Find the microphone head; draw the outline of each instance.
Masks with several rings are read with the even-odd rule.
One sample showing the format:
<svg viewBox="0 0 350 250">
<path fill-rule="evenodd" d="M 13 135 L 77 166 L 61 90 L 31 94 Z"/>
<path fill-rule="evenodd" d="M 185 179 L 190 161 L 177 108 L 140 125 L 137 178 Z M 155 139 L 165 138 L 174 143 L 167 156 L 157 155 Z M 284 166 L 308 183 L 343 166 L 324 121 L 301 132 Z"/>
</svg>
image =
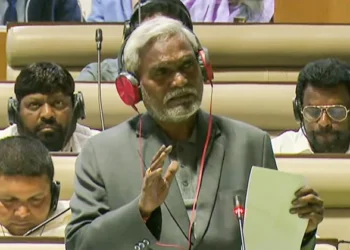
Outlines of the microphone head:
<svg viewBox="0 0 350 250">
<path fill-rule="evenodd" d="M 233 198 L 234 208 L 234 214 L 238 217 L 240 218 L 243 217 L 244 213 L 244 207 L 241 200 L 241 196 L 239 195 L 235 195 L 234 200 Z"/>
<path fill-rule="evenodd" d="M 96 30 L 95 37 L 95 41 L 98 42 L 102 42 L 103 38 L 102 31 L 103 30 L 99 28 L 97 29 Z"/>
</svg>

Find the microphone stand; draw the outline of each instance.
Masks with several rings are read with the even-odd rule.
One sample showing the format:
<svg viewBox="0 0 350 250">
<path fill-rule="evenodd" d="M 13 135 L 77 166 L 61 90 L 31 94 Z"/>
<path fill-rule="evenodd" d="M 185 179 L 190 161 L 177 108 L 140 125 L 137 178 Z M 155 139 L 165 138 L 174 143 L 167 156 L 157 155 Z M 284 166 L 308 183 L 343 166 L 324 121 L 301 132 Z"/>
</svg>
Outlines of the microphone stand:
<svg viewBox="0 0 350 250">
<path fill-rule="evenodd" d="M 68 207 L 70 208 L 67 208 L 56 215 L 46 220 L 37 226 L 30 230 L 22 236 L 27 236 L 31 234 L 41 228 L 49 223 L 59 217 L 63 214 L 70 210 L 72 208 Z"/>
<path fill-rule="evenodd" d="M 234 199 L 234 214 L 235 214 L 239 224 L 240 235 L 241 239 L 241 248 L 242 250 L 246 250 L 246 246 L 245 241 L 243 230 L 243 222 L 244 208 L 241 202 L 239 201 L 241 200 L 239 195 L 236 195 Z"/>
<path fill-rule="evenodd" d="M 101 125 L 102 131 L 105 130 L 104 116 L 103 110 L 102 99 L 101 80 L 102 76 L 101 67 L 101 54 L 103 37 L 102 35 L 102 31 L 100 28 L 96 30 L 96 34 L 95 38 L 97 47 L 97 60 L 98 68 L 97 66 L 98 93 L 98 97 L 99 109 Z"/>
</svg>

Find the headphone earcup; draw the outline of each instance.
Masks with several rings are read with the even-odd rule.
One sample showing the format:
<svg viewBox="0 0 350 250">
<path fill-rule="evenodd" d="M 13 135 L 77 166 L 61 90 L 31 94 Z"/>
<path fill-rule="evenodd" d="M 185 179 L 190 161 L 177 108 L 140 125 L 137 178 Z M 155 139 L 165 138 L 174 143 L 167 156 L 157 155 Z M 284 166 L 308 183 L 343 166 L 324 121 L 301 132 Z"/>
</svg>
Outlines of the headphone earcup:
<svg viewBox="0 0 350 250">
<path fill-rule="evenodd" d="M 51 185 L 51 198 L 50 211 L 55 211 L 57 208 L 58 203 L 60 194 L 60 182 L 58 181 L 53 181 Z"/>
<path fill-rule="evenodd" d="M 78 91 L 75 95 L 74 93 L 74 104 L 73 108 L 75 117 L 78 119 L 85 119 L 86 115 L 85 109 L 85 105 L 84 98 L 82 92 Z"/>
<path fill-rule="evenodd" d="M 205 83 L 208 81 L 212 81 L 214 78 L 214 76 L 212 66 L 209 59 L 209 53 L 207 49 L 205 48 L 204 48 L 198 51 L 198 63 L 199 63 L 203 78 Z"/>
<path fill-rule="evenodd" d="M 293 100 L 293 109 L 294 117 L 297 122 L 301 122 L 302 120 L 301 107 L 300 103 L 297 99 L 296 96 Z"/>
<path fill-rule="evenodd" d="M 139 102 L 142 100 L 140 89 L 139 87 L 139 83 L 136 77 L 131 74 L 127 72 L 121 72 L 118 76 L 115 83 L 116 87 L 117 90 L 120 97 L 125 104 L 130 106 L 134 106 Z"/>
<path fill-rule="evenodd" d="M 19 113 L 18 105 L 18 101 L 15 99 L 11 97 L 8 100 L 8 120 L 10 125 L 16 124 L 17 123 L 18 111 Z"/>
</svg>

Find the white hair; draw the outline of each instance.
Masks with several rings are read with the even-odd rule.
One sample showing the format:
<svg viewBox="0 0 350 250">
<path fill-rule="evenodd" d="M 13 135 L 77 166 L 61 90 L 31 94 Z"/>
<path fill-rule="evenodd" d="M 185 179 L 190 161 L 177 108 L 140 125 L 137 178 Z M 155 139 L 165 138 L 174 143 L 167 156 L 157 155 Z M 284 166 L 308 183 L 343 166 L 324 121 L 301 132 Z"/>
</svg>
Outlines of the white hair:
<svg viewBox="0 0 350 250">
<path fill-rule="evenodd" d="M 137 72 L 140 62 L 140 52 L 149 42 L 163 39 L 167 39 L 175 35 L 179 35 L 190 42 L 195 52 L 199 49 L 199 45 L 196 37 L 193 32 L 183 25 L 180 21 L 170 18 L 162 16 L 159 16 L 142 22 L 140 26 L 134 30 L 126 43 L 123 54 L 124 58 L 124 69 L 129 72 Z"/>
</svg>

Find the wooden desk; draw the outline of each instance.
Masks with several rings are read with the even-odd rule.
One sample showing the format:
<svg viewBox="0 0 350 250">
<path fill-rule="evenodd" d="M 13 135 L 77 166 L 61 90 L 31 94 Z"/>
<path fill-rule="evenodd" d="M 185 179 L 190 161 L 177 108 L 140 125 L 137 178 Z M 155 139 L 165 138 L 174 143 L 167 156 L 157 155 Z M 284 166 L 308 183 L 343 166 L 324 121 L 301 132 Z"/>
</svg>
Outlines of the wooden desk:
<svg viewBox="0 0 350 250">
<path fill-rule="evenodd" d="M 5 237 L 0 237 L 0 244 L 7 243 L 42 243 L 59 244 L 63 244 L 64 242 L 64 238 L 62 237 L 45 237 L 47 236 L 39 237 L 30 237 L 12 236 L 3 236 Z"/>
<path fill-rule="evenodd" d="M 345 23 L 350 23 L 350 1 L 348 0 L 275 0 L 275 4 L 274 23 L 322 23 L 326 24 Z"/>
<path fill-rule="evenodd" d="M 1 81 L 6 80 L 6 69 L 7 65 L 6 56 L 6 27 L 4 26 L 0 26 L 0 79 Z"/>
</svg>

